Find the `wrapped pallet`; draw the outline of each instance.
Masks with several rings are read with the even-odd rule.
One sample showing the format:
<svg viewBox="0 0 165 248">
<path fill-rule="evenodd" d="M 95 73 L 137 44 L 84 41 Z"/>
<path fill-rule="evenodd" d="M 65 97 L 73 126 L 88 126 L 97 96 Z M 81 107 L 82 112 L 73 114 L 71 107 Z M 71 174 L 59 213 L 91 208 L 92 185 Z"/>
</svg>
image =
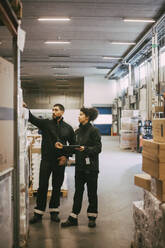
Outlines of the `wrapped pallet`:
<svg viewBox="0 0 165 248">
<path fill-rule="evenodd" d="M 165 246 L 165 237 L 164 233 L 165 229 L 164 215 L 163 204 L 157 199 L 149 192 L 148 191 L 144 191 L 144 201 L 140 201 L 136 202 L 133 203 L 133 217 L 135 226 L 134 239 L 134 244 L 136 248 L 164 248 Z"/>
<path fill-rule="evenodd" d="M 130 130 L 121 130 L 120 133 L 121 137 L 120 135 L 120 148 L 124 149 L 129 148 L 135 148 L 137 144 L 137 134 L 134 132 Z"/>
</svg>

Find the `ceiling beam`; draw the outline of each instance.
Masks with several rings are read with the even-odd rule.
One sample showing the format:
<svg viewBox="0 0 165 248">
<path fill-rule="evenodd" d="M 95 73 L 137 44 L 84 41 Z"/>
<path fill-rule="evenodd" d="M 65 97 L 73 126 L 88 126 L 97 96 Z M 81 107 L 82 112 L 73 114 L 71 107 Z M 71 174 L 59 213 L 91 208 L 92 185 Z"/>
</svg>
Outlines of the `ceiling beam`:
<svg viewBox="0 0 165 248">
<path fill-rule="evenodd" d="M 17 17 L 12 8 L 8 0 L 0 0 L 0 17 L 3 22 L 7 27 L 9 31 L 10 31 L 13 36 L 16 36 L 17 35 L 17 31 L 18 23 Z"/>
</svg>

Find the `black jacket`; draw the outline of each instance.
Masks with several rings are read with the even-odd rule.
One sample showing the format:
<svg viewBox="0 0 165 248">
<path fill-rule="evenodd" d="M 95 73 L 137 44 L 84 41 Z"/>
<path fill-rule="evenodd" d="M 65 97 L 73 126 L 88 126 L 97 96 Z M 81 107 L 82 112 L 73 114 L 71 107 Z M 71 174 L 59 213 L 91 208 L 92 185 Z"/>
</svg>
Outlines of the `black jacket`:
<svg viewBox="0 0 165 248">
<path fill-rule="evenodd" d="M 66 145 L 68 141 L 71 145 L 75 144 L 75 135 L 72 127 L 61 119 L 58 123 L 55 119 L 50 120 L 48 119 L 41 119 L 34 117 L 30 111 L 29 112 L 29 121 L 40 129 L 42 134 L 42 138 L 41 153 L 42 159 L 49 160 L 57 159 L 59 157 L 63 155 L 68 157 L 70 155 L 69 152 L 64 149 L 55 149 L 54 144 L 58 141 L 65 145 Z"/>
<path fill-rule="evenodd" d="M 76 138 L 76 143 L 82 146 L 85 146 L 85 150 L 83 152 L 79 151 L 76 151 L 76 171 L 95 171 L 99 172 L 99 153 L 101 152 L 102 146 L 101 141 L 101 137 L 98 129 L 94 127 L 91 123 L 86 123 L 88 124 L 82 125 L 80 123 L 79 130 L 78 128 L 75 132 Z"/>
</svg>

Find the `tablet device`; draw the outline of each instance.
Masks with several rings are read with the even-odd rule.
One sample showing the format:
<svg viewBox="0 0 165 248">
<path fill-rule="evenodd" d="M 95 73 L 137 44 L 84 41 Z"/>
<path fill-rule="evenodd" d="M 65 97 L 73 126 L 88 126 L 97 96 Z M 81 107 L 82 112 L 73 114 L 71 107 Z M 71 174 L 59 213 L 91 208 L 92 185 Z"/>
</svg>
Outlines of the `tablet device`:
<svg viewBox="0 0 165 248">
<path fill-rule="evenodd" d="M 63 148 L 80 148 L 80 145 L 63 145 Z"/>
</svg>

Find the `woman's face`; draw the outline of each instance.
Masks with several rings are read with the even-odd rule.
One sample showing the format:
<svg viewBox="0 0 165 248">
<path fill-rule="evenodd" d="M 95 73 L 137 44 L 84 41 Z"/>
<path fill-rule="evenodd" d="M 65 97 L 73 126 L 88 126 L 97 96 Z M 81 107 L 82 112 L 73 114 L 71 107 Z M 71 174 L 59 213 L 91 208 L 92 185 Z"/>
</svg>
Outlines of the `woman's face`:
<svg viewBox="0 0 165 248">
<path fill-rule="evenodd" d="M 90 117 L 88 117 L 81 111 L 80 110 L 79 119 L 80 124 L 84 124 L 88 122 L 89 118 Z"/>
</svg>

